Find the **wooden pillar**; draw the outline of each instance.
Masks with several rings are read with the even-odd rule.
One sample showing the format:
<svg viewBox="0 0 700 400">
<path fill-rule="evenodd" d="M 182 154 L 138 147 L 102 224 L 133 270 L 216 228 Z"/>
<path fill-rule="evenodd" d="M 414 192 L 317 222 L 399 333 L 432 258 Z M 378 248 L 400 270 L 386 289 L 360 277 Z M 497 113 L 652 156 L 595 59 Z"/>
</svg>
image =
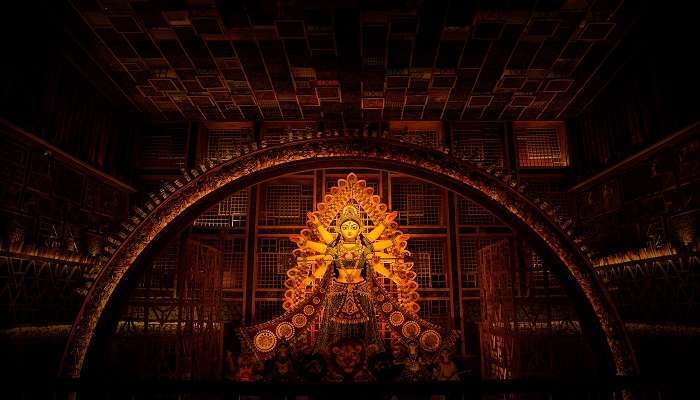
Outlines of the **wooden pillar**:
<svg viewBox="0 0 700 400">
<path fill-rule="evenodd" d="M 447 223 L 450 265 L 452 266 L 450 280 L 452 285 L 450 293 L 452 308 L 452 314 L 454 326 L 460 331 L 461 351 L 463 354 L 465 352 L 463 324 L 464 313 L 460 275 L 460 268 L 458 256 L 458 251 L 459 245 L 458 241 L 457 228 L 456 201 L 456 196 L 453 191 L 448 191 L 447 196 L 448 203 L 447 205 L 448 219 Z"/>
<path fill-rule="evenodd" d="M 254 275 L 256 247 L 257 205 L 257 197 L 258 186 L 250 186 L 249 199 L 248 217 L 246 233 L 246 258 L 244 278 L 245 280 L 244 284 L 243 318 L 242 324 L 245 325 L 252 323 L 253 306 L 253 293 L 255 289 Z"/>
</svg>

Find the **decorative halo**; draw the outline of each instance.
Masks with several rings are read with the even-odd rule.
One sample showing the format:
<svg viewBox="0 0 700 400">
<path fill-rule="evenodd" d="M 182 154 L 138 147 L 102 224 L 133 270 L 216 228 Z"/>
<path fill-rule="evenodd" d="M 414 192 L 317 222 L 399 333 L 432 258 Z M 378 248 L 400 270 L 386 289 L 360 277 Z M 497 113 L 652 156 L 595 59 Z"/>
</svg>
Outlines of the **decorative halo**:
<svg viewBox="0 0 700 400">
<path fill-rule="evenodd" d="M 320 299 L 318 297 L 314 297 L 312 301 L 313 301 L 314 304 L 318 304 L 320 303 Z"/>
<path fill-rule="evenodd" d="M 305 315 L 301 314 L 297 314 L 292 317 L 292 322 L 293 326 L 297 328 L 301 328 L 305 326 L 307 322 L 307 319 Z"/>
<path fill-rule="evenodd" d="M 390 316 L 389 319 L 390 323 L 394 326 L 397 326 L 401 325 L 404 321 L 404 317 L 402 313 L 398 311 L 394 311 Z"/>
<path fill-rule="evenodd" d="M 277 342 L 277 339 L 274 333 L 269 330 L 262 330 L 255 335 L 254 340 L 254 345 L 257 350 L 261 352 L 268 352 L 272 350 L 275 346 Z"/>
<path fill-rule="evenodd" d="M 281 338 L 290 339 L 294 334 L 295 330 L 293 326 L 288 322 L 281 322 L 277 327 L 275 332 L 278 338 L 283 339 Z"/>
<path fill-rule="evenodd" d="M 310 316 L 315 310 L 314 306 L 309 304 L 310 305 L 306 305 L 303 309 L 304 314 L 308 316 Z"/>
<path fill-rule="evenodd" d="M 316 310 L 321 305 L 320 301 L 305 302 L 312 294 L 303 283 L 313 267 L 309 262 L 303 261 L 314 251 L 306 248 L 303 244 L 310 240 L 316 240 L 321 227 L 329 230 L 335 223 L 335 233 L 339 232 L 337 225 L 352 219 L 362 227 L 365 223 L 369 228 L 385 225 L 381 238 L 392 242 L 392 246 L 384 251 L 393 255 L 392 269 L 401 278 L 401 282 L 397 284 L 395 293 L 388 294 L 375 285 L 373 289 L 375 298 L 380 304 L 387 298 L 391 298 L 401 304 L 406 309 L 416 313 L 419 309 L 416 276 L 413 263 L 404 259 L 411 254 L 406 250 L 410 236 L 398 230 L 399 225 L 396 221 L 386 222 L 389 208 L 366 182 L 358 178 L 356 174 L 350 172 L 345 179 L 338 179 L 337 186 L 331 187 L 323 197 L 323 201 L 316 204 L 316 211 L 308 211 L 306 225 L 298 234 L 290 237 L 299 247 L 291 252 L 297 260 L 287 273 L 288 279 L 285 283 L 286 290 L 283 305 L 284 311 L 289 311 L 302 304 L 313 304 Z M 323 295 L 328 292 L 324 284 L 313 288 Z M 382 280 L 381 276 L 375 274 L 374 278 Z"/>
<path fill-rule="evenodd" d="M 393 309 L 393 307 L 391 303 L 390 302 L 386 302 L 382 304 L 382 310 L 384 313 L 388 313 L 392 311 Z"/>
<path fill-rule="evenodd" d="M 402 328 L 402 332 L 403 336 L 409 339 L 411 339 L 417 337 L 420 332 L 421 329 L 419 325 L 414 321 L 409 321 L 404 324 Z"/>
<path fill-rule="evenodd" d="M 420 344 L 423 349 L 431 352 L 436 350 L 440 347 L 441 341 L 441 337 L 439 333 L 434 330 L 426 330 L 420 337 Z"/>
</svg>

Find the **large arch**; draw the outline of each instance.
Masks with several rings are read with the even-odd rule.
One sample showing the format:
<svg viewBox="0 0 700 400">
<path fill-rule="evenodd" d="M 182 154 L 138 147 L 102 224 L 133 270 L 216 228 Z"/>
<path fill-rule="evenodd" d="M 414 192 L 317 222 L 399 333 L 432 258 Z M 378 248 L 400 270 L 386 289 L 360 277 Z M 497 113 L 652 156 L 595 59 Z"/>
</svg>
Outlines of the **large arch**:
<svg viewBox="0 0 700 400">
<path fill-rule="evenodd" d="M 113 254 L 105 263 L 87 296 L 72 327 L 58 375 L 65 378 L 80 378 L 85 358 L 105 309 L 117 292 L 132 266 L 171 232 L 190 223 L 211 204 L 256 182 L 286 173 L 319 168 L 340 167 L 377 168 L 410 174 L 430 181 L 476 201 L 507 223 L 518 233 L 531 240 L 531 244 L 548 261 L 577 308 L 584 331 L 593 345 L 605 374 L 623 376 L 638 374 L 634 353 L 618 314 L 605 289 L 597 279 L 590 261 L 563 228 L 556 223 L 545 205 L 524 195 L 508 176 L 500 178 L 474 163 L 461 160 L 444 152 L 427 149 L 402 142 L 372 137 L 332 136 L 300 140 L 271 147 L 253 149 L 219 164 L 202 165 L 166 187 L 158 198 L 146 207 L 148 213 L 139 210 L 119 235 L 118 243 L 112 240 Z"/>
</svg>

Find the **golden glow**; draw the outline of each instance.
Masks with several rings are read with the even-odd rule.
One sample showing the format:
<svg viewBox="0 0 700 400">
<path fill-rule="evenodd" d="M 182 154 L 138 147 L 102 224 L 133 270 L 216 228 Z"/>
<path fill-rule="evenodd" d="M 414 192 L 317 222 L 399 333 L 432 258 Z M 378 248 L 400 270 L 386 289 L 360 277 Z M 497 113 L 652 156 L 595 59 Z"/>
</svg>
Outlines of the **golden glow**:
<svg viewBox="0 0 700 400">
<path fill-rule="evenodd" d="M 341 234 L 345 240 L 352 241 L 356 239 L 359 233 L 359 226 L 356 222 L 352 221 L 348 221 L 343 223 L 341 227 Z"/>
<path fill-rule="evenodd" d="M 386 272 L 396 279 L 398 302 L 408 310 L 415 313 L 419 311 L 418 298 L 418 285 L 415 281 L 416 273 L 412 271 L 413 263 L 405 261 L 408 236 L 397 230 L 398 226 L 393 220 L 397 213 L 387 213 L 388 206 L 382 202 L 379 196 L 373 194 L 373 189 L 366 186 L 366 181 L 358 179 L 353 172 L 344 179 L 339 179 L 336 187 L 332 187 L 322 203 L 317 204 L 317 211 L 308 214 L 307 228 L 301 230 L 300 235 L 293 235 L 289 238 L 299 246 L 292 254 L 297 257 L 297 264 L 288 270 L 283 308 L 289 310 L 306 299 L 309 294 L 307 287 L 313 276 L 318 279 L 317 272 L 323 270 L 319 263 L 328 262 L 321 254 L 313 254 L 325 251 L 325 244 L 317 248 L 318 243 L 313 243 L 313 237 L 322 237 L 328 242 L 335 237 L 326 230 L 333 220 L 337 219 L 336 229 L 344 241 L 354 242 L 363 230 L 362 221 L 362 212 L 366 213 L 374 227 L 385 225 L 380 237 L 372 237 L 372 232 L 364 234 L 366 239 L 376 244 L 382 243 L 378 251 L 376 246 L 373 258 L 378 264 L 375 268 L 386 268 Z"/>
<path fill-rule="evenodd" d="M 613 306 L 593 273 L 590 262 L 574 245 L 578 241 L 569 236 L 527 198 L 522 192 L 496 177 L 479 164 L 431 151 L 416 151 L 415 146 L 385 138 L 364 137 L 361 141 L 349 141 L 344 137 L 322 134 L 312 140 L 301 140 L 297 143 L 285 144 L 283 149 L 273 146 L 261 150 L 245 147 L 232 159 L 192 177 L 189 172 L 183 172 L 186 183 L 160 204 L 145 203 L 148 214 L 132 231 L 125 234 L 123 243 L 113 251 L 90 291 L 74 323 L 66 345 L 59 373 L 61 377 L 80 377 L 84 361 L 98 323 L 117 286 L 129 272 L 147 246 L 161 234 L 164 228 L 195 203 L 224 187 L 240 181 L 243 176 L 253 176 L 280 166 L 315 159 L 320 163 L 337 157 L 352 158 L 368 163 L 378 161 L 428 172 L 443 179 L 451 179 L 478 193 L 483 200 L 502 210 L 505 215 L 522 223 L 524 233 L 540 237 L 552 255 L 561 261 L 561 271 L 571 277 L 571 283 L 581 290 L 571 292 L 576 300 L 590 305 L 593 321 L 590 328 L 604 335 L 616 375 L 630 375 L 638 372 L 632 347 L 626 337 L 622 323 L 616 313 L 610 312 Z M 356 202 L 365 209 L 373 224 L 377 224 L 386 208 L 372 192 L 372 188 L 362 188 L 358 182 L 353 191 L 366 191 Z M 327 227 L 337 210 L 319 209 L 316 213 Z M 325 208 L 338 204 L 328 203 Z M 311 234 L 311 230 L 306 229 L 306 235 Z M 316 165 L 312 161 L 306 167 Z"/>
<path fill-rule="evenodd" d="M 677 254 L 677 250 L 667 243 L 666 245 L 658 248 L 646 248 L 624 252 L 607 256 L 594 261 L 594 265 L 598 267 L 619 264 L 662 257 L 669 256 Z"/>
</svg>

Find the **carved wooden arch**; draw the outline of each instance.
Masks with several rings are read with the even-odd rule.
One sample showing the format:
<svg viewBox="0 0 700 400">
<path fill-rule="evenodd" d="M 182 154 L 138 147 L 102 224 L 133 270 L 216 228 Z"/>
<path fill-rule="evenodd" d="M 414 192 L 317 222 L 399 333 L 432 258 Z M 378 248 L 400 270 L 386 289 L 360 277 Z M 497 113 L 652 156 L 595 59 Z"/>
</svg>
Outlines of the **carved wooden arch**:
<svg viewBox="0 0 700 400">
<path fill-rule="evenodd" d="M 446 151 L 430 150 L 403 142 L 373 137 L 324 136 L 304 139 L 267 148 L 246 148 L 244 152 L 220 164 L 208 162 L 161 189 L 160 195 L 151 195 L 152 201 L 146 204 L 145 209 L 136 208 L 136 215 L 122 225 L 126 228 L 109 240 L 108 252 L 113 253 L 105 262 L 86 298 L 71 329 L 59 371 L 59 377 L 78 378 L 101 316 L 126 274 L 142 255 L 170 232 L 191 222 L 212 203 L 259 181 L 283 174 L 319 168 L 337 167 L 382 169 L 405 173 L 428 180 L 474 200 L 508 224 L 518 233 L 528 238 L 544 259 L 553 263 L 553 270 L 577 308 L 583 328 L 592 344 L 604 373 L 621 376 L 636 375 L 638 371 L 634 353 L 621 320 L 607 292 L 596 277 L 590 260 L 563 227 L 556 223 L 546 203 L 531 200 L 519 190 L 509 176 L 498 177 L 479 165 L 450 156 Z"/>
</svg>

